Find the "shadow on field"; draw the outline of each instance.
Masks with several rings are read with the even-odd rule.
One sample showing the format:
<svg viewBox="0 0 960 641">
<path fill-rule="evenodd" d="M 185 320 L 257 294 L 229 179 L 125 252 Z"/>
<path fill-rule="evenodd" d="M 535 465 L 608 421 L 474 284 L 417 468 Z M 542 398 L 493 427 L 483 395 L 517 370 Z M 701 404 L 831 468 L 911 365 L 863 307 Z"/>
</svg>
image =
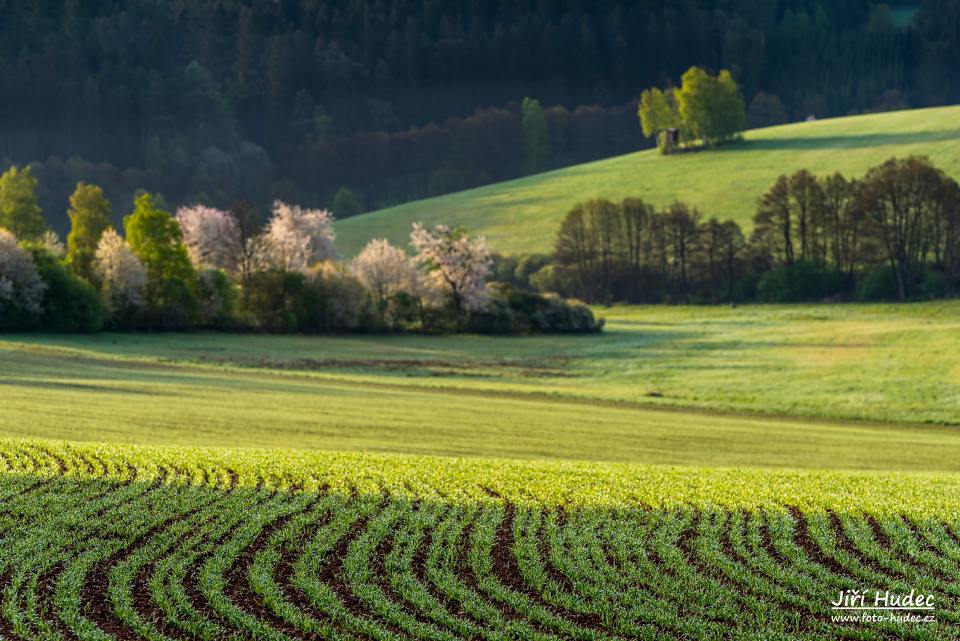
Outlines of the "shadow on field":
<svg viewBox="0 0 960 641">
<path fill-rule="evenodd" d="M 0 380 L 0 386 L 41 389 L 50 389 L 83 391 L 104 392 L 114 394 L 121 394 L 141 396 L 172 396 L 169 393 L 104 385 L 81 383 L 73 383 L 31 380 Z"/>
<path fill-rule="evenodd" d="M 790 137 L 753 140 L 748 139 L 740 143 L 719 148 L 717 151 L 730 152 L 751 151 L 821 149 L 826 148 L 864 148 L 925 143 L 960 139 L 960 129 L 950 129 L 946 130 L 918 132 L 887 133 L 790 138 Z"/>
</svg>

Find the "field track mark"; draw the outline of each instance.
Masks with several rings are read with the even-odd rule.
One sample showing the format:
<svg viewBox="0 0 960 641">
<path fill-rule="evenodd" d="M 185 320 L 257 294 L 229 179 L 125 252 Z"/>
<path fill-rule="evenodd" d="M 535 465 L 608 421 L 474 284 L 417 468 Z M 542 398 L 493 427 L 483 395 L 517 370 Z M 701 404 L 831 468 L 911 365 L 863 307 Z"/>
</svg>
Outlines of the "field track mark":
<svg viewBox="0 0 960 641">
<path fill-rule="evenodd" d="M 702 417 L 737 418 L 747 421 L 777 421 L 799 425 L 807 424 L 932 430 L 960 425 L 960 420 L 935 424 L 885 421 L 847 417 L 832 418 L 823 416 L 757 411 L 745 409 L 706 408 L 682 403 L 659 403 L 622 399 L 605 399 L 564 393 L 509 390 L 492 390 L 444 385 L 426 385 L 365 380 L 359 381 L 341 378 L 336 375 L 314 374 L 284 369 L 213 365 L 199 361 L 183 360 L 168 360 L 131 356 L 98 358 L 66 348 L 42 346 L 17 345 L 16 349 L 34 351 L 50 358 L 64 357 L 101 366 L 127 369 L 140 367 L 147 370 L 158 370 L 236 375 L 248 378 L 266 377 L 299 380 L 324 384 L 330 387 L 372 389 L 406 392 L 475 397 L 494 400 L 519 401 L 629 410 L 641 412 L 671 413 Z"/>
</svg>

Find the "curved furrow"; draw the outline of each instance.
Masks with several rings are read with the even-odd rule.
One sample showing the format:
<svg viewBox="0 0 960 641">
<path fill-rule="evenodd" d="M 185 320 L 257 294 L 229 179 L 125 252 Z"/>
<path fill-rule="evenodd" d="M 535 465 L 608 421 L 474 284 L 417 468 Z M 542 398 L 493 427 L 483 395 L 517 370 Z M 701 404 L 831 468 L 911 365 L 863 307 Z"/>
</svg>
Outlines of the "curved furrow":
<svg viewBox="0 0 960 641">
<path fill-rule="evenodd" d="M 431 624 L 460 638 L 491 638 L 492 632 L 452 613 L 429 589 L 422 573 L 430 538 L 448 511 L 448 507 L 429 502 L 422 502 L 406 513 L 401 527 L 397 528 L 391 550 L 384 560 L 383 567 L 388 586 L 384 586 L 386 594 L 397 604 L 409 608 L 418 621 L 425 624 Z"/>
<path fill-rule="evenodd" d="M 99 526 L 96 516 L 109 506 L 114 493 L 108 483 L 83 485 L 75 495 L 66 490 L 50 501 L 34 507 L 42 511 L 30 519 L 23 537 L 15 542 L 14 548 L 3 548 L 0 569 L 9 562 L 14 570 L 4 592 L 4 607 L 17 634 L 27 636 L 31 634 L 58 637 L 53 630 L 56 624 L 52 624 L 37 613 L 38 604 L 50 601 L 44 595 L 53 593 L 54 569 L 63 566 L 70 561 L 87 537 L 97 540 L 93 533 Z M 78 495 L 87 497 L 79 501 L 77 509 L 70 509 L 70 503 L 76 501 Z M 60 481 L 64 490 L 76 486 L 73 482 Z M 123 486 L 118 493 L 131 491 L 130 486 Z M 55 508 L 58 501 L 62 507 Z M 44 593 L 37 599 L 40 590 Z"/>
<path fill-rule="evenodd" d="M 369 616 L 362 603 L 350 589 L 342 565 L 345 560 L 349 549 L 379 511 L 384 508 L 384 500 L 378 496 L 366 496 L 350 501 L 348 509 L 344 509 L 317 531 L 286 571 L 286 578 L 297 603 L 301 606 L 307 617 L 341 626 L 349 633 L 382 641 L 402 639 L 403 635 L 393 625 L 379 622 Z"/>
<path fill-rule="evenodd" d="M 81 590 L 87 573 L 95 564 L 125 546 L 128 537 L 135 531 L 142 521 L 141 512 L 130 507 L 138 507 L 144 503 L 161 507 L 165 502 L 156 498 L 160 485 L 133 484 L 130 476 L 127 482 L 115 482 L 116 489 L 104 498 L 91 514 L 83 516 L 82 525 L 72 532 L 72 538 L 78 543 L 63 550 L 64 554 L 56 566 L 38 581 L 39 589 L 34 599 L 42 606 L 48 603 L 46 611 L 53 617 L 44 616 L 69 639 L 77 635 L 92 639 L 100 638 L 104 636 L 95 625 L 89 622 L 82 614 Z"/>
<path fill-rule="evenodd" d="M 457 613 L 490 633 L 484 633 L 485 638 L 500 639 L 529 639 L 539 641 L 554 640 L 558 638 L 538 623 L 529 621 L 521 614 L 511 609 L 501 609 L 498 602 L 489 599 L 478 582 L 471 568 L 470 555 L 473 528 L 482 508 L 474 502 L 466 505 L 456 505 L 438 525 L 432 534 L 431 546 L 425 559 L 424 573 L 432 588 L 451 613 Z"/>
<path fill-rule="evenodd" d="M 386 559 L 391 554 L 400 536 L 408 534 L 403 522 L 414 506 L 406 500 L 393 499 L 388 501 L 385 509 L 367 523 L 367 527 L 352 541 L 342 562 L 344 576 L 352 593 L 372 617 L 381 619 L 404 634 L 430 641 L 452 641 L 455 637 L 448 631 L 440 628 L 407 610 L 399 601 L 386 575 Z M 390 535 L 396 529 L 396 538 Z"/>
<path fill-rule="evenodd" d="M 81 590 L 81 600 L 86 606 L 85 611 L 92 624 L 121 640 L 137 638 L 165 639 L 164 634 L 153 626 L 149 616 L 143 617 L 144 601 L 149 602 L 144 569 L 149 569 L 151 560 L 164 549 L 164 544 L 171 546 L 191 529 L 189 521 L 203 510 L 215 507 L 224 496 L 211 493 L 199 493 L 191 488 L 173 485 L 161 487 L 166 499 L 145 511 L 150 516 L 140 525 L 127 544 L 99 563 L 86 577 Z M 179 529 L 179 535 L 168 536 Z"/>
<path fill-rule="evenodd" d="M 867 516 L 845 514 L 841 516 L 835 516 L 835 521 L 842 530 L 844 536 L 863 563 L 870 564 L 891 576 L 901 577 L 897 581 L 904 586 L 898 590 L 907 594 L 911 589 L 936 594 L 938 598 L 938 615 L 940 619 L 956 624 L 960 624 L 960 598 L 960 586 L 955 582 L 948 582 L 926 570 L 905 562 L 899 555 L 891 551 L 892 545 L 883 533 L 872 525 Z"/>
<path fill-rule="evenodd" d="M 239 563 L 233 581 L 239 583 L 242 576 L 246 578 L 246 585 L 236 585 L 234 602 L 243 602 L 250 613 L 269 623 L 291 637 L 335 639 L 342 637 L 333 626 L 308 615 L 302 605 L 297 603 L 297 594 L 287 581 L 293 557 L 305 545 L 309 528 L 323 528 L 333 517 L 335 511 L 348 509 L 342 497 L 331 495 L 319 495 L 317 501 L 308 509 L 295 514 L 279 523 L 260 536 L 262 545 L 256 542 L 251 546 L 247 564 Z"/>
<path fill-rule="evenodd" d="M 913 519 L 906 517 L 900 517 L 906 525 L 916 532 L 918 537 L 922 539 L 926 544 L 936 551 L 938 555 L 952 563 L 951 568 L 959 568 L 953 576 L 960 576 L 960 542 L 950 534 L 950 528 L 949 524 L 939 520 L 929 518 L 923 519 Z"/>
<path fill-rule="evenodd" d="M 525 582 L 520 568 L 521 548 L 517 541 L 516 509 L 513 505 L 494 502 L 484 506 L 470 531 L 468 561 L 478 587 L 490 598 L 506 606 L 521 617 L 527 617 L 542 628 L 568 638 L 581 639 L 613 639 L 618 637 L 602 630 L 585 627 L 571 619 L 576 613 L 562 611 L 545 600 L 541 594 Z"/>
<path fill-rule="evenodd" d="M 856 529 L 848 517 L 840 517 L 833 513 L 815 513 L 807 516 L 811 535 L 825 555 L 833 558 L 853 575 L 861 579 L 858 589 L 887 590 L 899 594 L 907 594 L 916 589 L 911 583 L 909 572 L 905 575 L 901 566 L 896 568 L 894 574 L 887 573 L 881 563 L 871 558 L 868 554 L 877 552 L 876 545 L 868 531 L 869 525 Z M 937 615 L 938 619 L 947 618 L 955 622 L 951 624 L 934 623 L 919 625 L 903 625 L 902 629 L 914 631 L 919 634 L 927 634 L 950 630 L 949 625 L 955 625 L 956 613 L 950 610 L 938 610 Z M 867 554 L 860 553 L 857 544 L 867 548 Z M 912 577 L 925 585 L 926 580 L 922 577 Z"/>
<path fill-rule="evenodd" d="M 667 639 L 675 637 L 680 627 L 676 608 L 647 590 L 639 589 L 639 584 L 625 579 L 622 568 L 614 570 L 608 557 L 606 523 L 624 525 L 618 514 L 592 510 L 587 513 L 564 510 L 562 515 L 554 510 L 547 514 L 543 530 L 549 564 L 546 571 L 556 586 L 565 585 L 589 606 L 604 628 L 630 638 L 648 638 Z"/>
<path fill-rule="evenodd" d="M 676 513 L 658 512 L 640 510 L 624 514 L 617 520 L 618 526 L 605 528 L 607 543 L 606 547 L 614 564 L 621 572 L 623 580 L 634 585 L 641 598 L 651 595 L 663 606 L 660 611 L 667 615 L 664 624 L 677 629 L 680 634 L 703 634 L 717 638 L 723 637 L 729 626 L 727 621 L 717 619 L 710 610 L 703 607 L 700 597 L 696 594 L 688 595 L 683 592 L 682 580 L 674 576 L 673 571 L 662 563 L 656 548 L 664 544 L 664 540 L 677 539 L 679 535 Z"/>
<path fill-rule="evenodd" d="M 949 591 L 955 595 L 960 594 L 960 586 L 956 583 L 960 573 L 960 564 L 957 557 L 943 551 L 934 544 L 910 519 L 899 516 L 889 516 L 879 520 L 872 517 L 868 517 L 876 538 L 882 541 L 881 545 L 904 562 L 908 563 L 920 573 L 931 573 L 939 581 L 950 585 Z"/>
<path fill-rule="evenodd" d="M 860 623 L 848 624 L 840 626 L 831 622 L 829 605 L 837 593 L 815 578 L 815 573 L 793 556 L 780 556 L 781 552 L 775 550 L 768 531 L 768 519 L 762 510 L 752 511 L 745 520 L 743 530 L 731 529 L 731 545 L 738 555 L 759 574 L 768 577 L 770 582 L 779 583 L 787 587 L 802 600 L 803 605 L 809 613 L 825 623 L 829 623 L 837 635 L 850 634 L 852 628 L 858 638 L 875 639 L 889 637 L 891 626 L 884 623 L 877 625 L 878 629 L 871 629 Z M 778 519 L 789 518 L 781 514 Z M 851 589 L 844 587 L 833 590 Z M 813 566 L 818 570 L 823 570 L 818 566 Z"/>
<path fill-rule="evenodd" d="M 270 641 L 290 641 L 291 637 L 245 609 L 241 600 L 246 591 L 236 585 L 245 583 L 245 562 L 241 558 L 254 544 L 268 526 L 275 524 L 279 529 L 288 519 L 309 509 L 316 499 L 307 495 L 278 494 L 270 503 L 247 515 L 238 529 L 227 539 L 217 546 L 200 568 L 198 583 L 205 602 L 202 607 L 209 617 L 218 620 L 225 628 L 237 630 L 243 636 Z"/>
<path fill-rule="evenodd" d="M 594 630 L 602 634 L 615 635 L 644 639 L 656 636 L 668 639 L 669 635 L 651 625 L 638 624 L 615 617 L 610 603 L 612 599 L 606 588 L 600 588 L 594 583 L 583 580 L 582 575 L 569 576 L 557 569 L 567 555 L 559 553 L 560 538 L 569 531 L 558 524 L 558 515 L 555 510 L 545 514 L 536 509 L 518 510 L 514 526 L 516 560 L 524 582 L 542 597 L 552 608 L 585 629 Z M 592 536 L 577 542 L 577 548 L 588 549 L 596 543 L 596 537 Z M 552 561 L 548 564 L 544 562 L 544 556 Z"/>
<path fill-rule="evenodd" d="M 171 546 L 168 553 L 155 561 L 152 573 L 147 582 L 153 607 L 158 610 L 155 616 L 169 626 L 169 630 L 179 630 L 187 638 L 215 638 L 224 636 L 222 628 L 203 613 L 197 606 L 204 603 L 195 584 L 196 565 L 241 524 L 246 512 L 256 509 L 261 502 L 267 499 L 263 494 L 235 493 L 227 496 L 215 515 L 201 514 L 199 518 L 188 521 L 194 525 L 187 537 L 177 542 L 176 547 Z"/>
</svg>

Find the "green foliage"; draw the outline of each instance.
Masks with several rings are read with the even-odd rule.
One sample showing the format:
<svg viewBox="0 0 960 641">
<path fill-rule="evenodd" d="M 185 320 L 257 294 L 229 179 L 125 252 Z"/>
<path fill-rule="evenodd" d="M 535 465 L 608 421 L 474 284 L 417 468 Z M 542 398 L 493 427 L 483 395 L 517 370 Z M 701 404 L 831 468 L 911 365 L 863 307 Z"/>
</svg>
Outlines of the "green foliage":
<svg viewBox="0 0 960 641">
<path fill-rule="evenodd" d="M 350 189 L 344 186 L 339 189 L 335 194 L 333 199 L 331 208 L 332 212 L 337 219 L 343 219 L 348 218 L 362 214 L 364 210 L 363 206 L 359 200 Z"/>
<path fill-rule="evenodd" d="M 645 90 L 641 95 L 638 111 L 644 136 L 648 138 L 655 138 L 660 151 L 666 153 L 672 151 L 672 143 L 666 135 L 667 130 L 674 129 L 680 130 L 684 125 L 680 116 L 674 90 L 670 89 L 663 91 L 656 87 Z"/>
<path fill-rule="evenodd" d="M 597 320 L 590 308 L 576 301 L 568 301 L 555 296 L 547 296 L 513 289 L 508 286 L 496 287 L 488 308 L 471 313 L 466 327 L 469 331 L 484 334 L 507 334 L 536 332 L 553 333 L 598 333 L 604 325 L 603 319 Z"/>
<path fill-rule="evenodd" d="M 42 250 L 37 249 L 32 252 L 39 274 L 46 285 L 43 302 L 43 307 L 39 322 L 41 328 L 46 331 L 70 333 L 86 333 L 98 331 L 102 325 L 102 313 L 100 297 L 96 289 L 88 282 L 69 271 L 59 259 Z"/>
<path fill-rule="evenodd" d="M 870 271 L 861 284 L 857 291 L 857 299 L 863 301 L 894 301 L 900 298 L 894 271 L 889 265 L 882 265 Z M 928 300 L 944 297 L 949 292 L 945 278 L 942 273 L 927 267 L 912 276 L 909 288 L 914 300 Z"/>
<path fill-rule="evenodd" d="M 373 328 L 377 322 L 377 315 L 373 298 L 370 293 L 359 280 L 340 266 L 328 261 L 320 264 L 310 274 L 310 285 L 316 290 L 320 306 L 318 317 L 310 322 L 313 331 L 355 331 Z"/>
<path fill-rule="evenodd" d="M 315 330 L 319 315 L 320 301 L 318 292 L 308 281 L 306 276 L 300 273 L 277 270 L 269 270 L 253 274 L 245 291 L 246 311 L 252 315 L 258 327 L 265 331 L 277 333 L 293 333 Z"/>
<path fill-rule="evenodd" d="M 781 265 L 766 273 L 760 278 L 757 288 L 757 296 L 760 301 L 776 303 L 817 301 L 838 296 L 849 296 L 853 291 L 853 282 L 847 275 L 804 261 L 799 261 L 789 265 Z"/>
<path fill-rule="evenodd" d="M 237 287 L 222 270 L 212 269 L 204 269 L 197 274 L 198 325 L 205 328 L 226 329 L 234 329 L 237 323 L 236 318 L 238 295 Z"/>
<path fill-rule="evenodd" d="M 715 77 L 711 76 L 699 67 L 692 67 L 682 76 L 682 86 L 676 93 L 678 110 L 686 131 L 691 137 L 701 139 L 704 144 L 714 144 L 737 139 L 746 126 L 744 101 L 737 85 L 729 71 L 723 70 Z"/>
<path fill-rule="evenodd" d="M 172 216 L 162 209 L 154 196 L 144 193 L 136 198 L 134 212 L 123 219 L 126 237 L 130 247 L 147 268 L 147 294 L 150 322 L 160 328 L 182 328 L 190 324 L 196 311 L 196 273 L 190 261 L 187 250 L 181 241 L 180 227 Z"/>
<path fill-rule="evenodd" d="M 522 104 L 522 125 L 524 136 L 524 169 L 526 173 L 537 173 L 546 169 L 549 159 L 549 147 L 547 123 L 543 109 L 538 100 L 525 97 Z"/>
<path fill-rule="evenodd" d="M 47 228 L 37 200 L 37 179 L 33 176 L 29 167 L 21 169 L 16 166 L 12 166 L 0 176 L 0 227 L 9 230 L 21 241 L 38 240 Z"/>
<path fill-rule="evenodd" d="M 102 189 L 98 186 L 79 182 L 69 200 L 70 205 L 67 213 L 71 223 L 71 229 L 67 238 L 66 264 L 72 272 L 92 283 L 97 283 L 94 267 L 96 248 L 102 234 L 110 225 L 111 217 L 111 202 L 104 197 Z"/>
</svg>

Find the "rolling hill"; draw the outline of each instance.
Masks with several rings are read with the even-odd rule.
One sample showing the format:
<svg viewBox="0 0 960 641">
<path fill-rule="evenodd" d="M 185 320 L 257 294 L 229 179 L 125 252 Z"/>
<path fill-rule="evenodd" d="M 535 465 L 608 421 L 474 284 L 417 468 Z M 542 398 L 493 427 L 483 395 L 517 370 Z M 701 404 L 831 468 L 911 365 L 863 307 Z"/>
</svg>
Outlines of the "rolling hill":
<svg viewBox="0 0 960 641">
<path fill-rule="evenodd" d="M 559 221 L 576 201 L 598 197 L 617 199 L 635 195 L 660 206 L 677 199 L 692 203 L 706 215 L 734 219 L 748 227 L 758 199 L 780 174 L 806 168 L 820 175 L 837 171 L 854 177 L 891 156 L 926 155 L 951 175 L 960 176 L 960 105 L 822 120 L 749 131 L 740 144 L 709 151 L 664 157 L 649 150 L 405 204 L 345 220 L 337 224 L 338 245 L 343 256 L 352 256 L 371 238 L 385 237 L 395 244 L 406 245 L 412 222 L 461 224 L 473 232 L 487 237 L 494 252 L 509 254 L 550 251 Z"/>
</svg>

